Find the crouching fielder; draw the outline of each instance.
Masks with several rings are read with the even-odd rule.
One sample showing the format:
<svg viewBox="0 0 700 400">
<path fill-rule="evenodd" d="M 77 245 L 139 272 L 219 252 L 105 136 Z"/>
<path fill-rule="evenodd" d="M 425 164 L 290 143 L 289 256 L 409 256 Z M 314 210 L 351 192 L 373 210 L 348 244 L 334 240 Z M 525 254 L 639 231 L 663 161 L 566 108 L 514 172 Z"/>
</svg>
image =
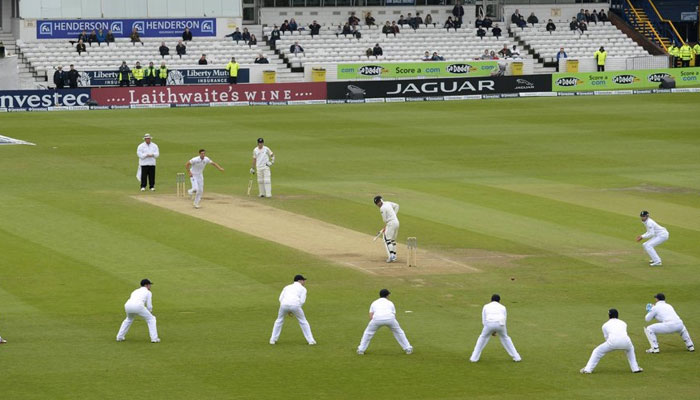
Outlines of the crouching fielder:
<svg viewBox="0 0 700 400">
<path fill-rule="evenodd" d="M 396 311 L 394 304 L 387 298 L 390 294 L 389 289 L 382 289 L 379 293 L 380 297 L 371 304 L 369 311 L 369 317 L 370 321 L 363 334 L 360 344 L 357 349 L 357 354 L 363 355 L 370 343 L 377 330 L 382 326 L 386 326 L 390 328 L 395 338 L 406 354 L 411 354 L 413 350 L 404 332 L 395 317 Z"/>
<path fill-rule="evenodd" d="M 619 315 L 617 309 L 610 309 L 608 314 L 609 320 L 601 327 L 606 341 L 594 349 L 588 362 L 584 368 L 579 371 L 584 374 L 591 374 L 599 362 L 607 353 L 617 350 L 621 350 L 625 352 L 631 369 L 633 373 L 639 373 L 644 371 L 637 363 L 632 342 L 627 333 L 627 324 L 623 321 L 618 319 Z"/>
<path fill-rule="evenodd" d="M 521 361 L 521 357 L 515 348 L 511 339 L 508 335 L 506 327 L 507 312 L 505 307 L 500 304 L 500 297 L 497 293 L 491 296 L 491 302 L 485 305 L 482 310 L 482 319 L 483 329 L 478 339 L 470 359 L 471 362 L 478 362 L 480 358 L 482 351 L 489 341 L 491 336 L 498 335 L 502 345 L 511 358 L 516 362 Z"/>
<path fill-rule="evenodd" d="M 294 315 L 298 321 L 304 336 L 309 345 L 315 345 L 316 342 L 312 334 L 310 326 L 306 319 L 305 315 L 302 308 L 306 300 L 307 289 L 305 287 L 306 278 L 301 275 L 294 276 L 294 283 L 286 286 L 281 293 L 279 298 L 280 306 L 277 319 L 274 324 L 272 334 L 269 343 L 274 345 L 279 338 L 284 322 L 286 314 Z"/>
<path fill-rule="evenodd" d="M 383 231 L 384 240 L 388 258 L 386 262 L 389 263 L 396 261 L 397 257 L 396 252 L 396 241 L 400 224 L 397 215 L 399 208 L 399 204 L 383 200 L 382 196 L 374 196 L 374 202 L 380 210 L 380 213 L 385 224 Z"/>
<path fill-rule="evenodd" d="M 257 147 L 254 148 L 253 153 L 252 167 L 249 173 L 254 174 L 257 172 L 257 179 L 259 187 L 259 197 L 271 197 L 271 181 L 270 168 L 274 163 L 275 157 L 273 152 L 268 147 L 264 145 L 264 138 L 257 138 Z"/>
<path fill-rule="evenodd" d="M 649 217 L 649 211 L 641 211 L 640 216 L 642 222 L 645 226 L 647 230 L 644 234 L 637 236 L 636 241 L 638 242 L 644 239 L 651 239 L 642 244 L 646 252 L 647 252 L 651 259 L 649 263 L 650 266 L 662 266 L 662 262 L 655 249 L 655 247 L 668 240 L 669 234 L 666 228 L 662 227 Z"/>
<path fill-rule="evenodd" d="M 116 338 L 117 341 L 124 341 L 127 334 L 136 316 L 141 316 L 146 322 L 148 326 L 150 338 L 152 343 L 156 343 L 160 342 L 157 331 L 156 322 L 156 318 L 152 313 L 152 294 L 150 290 L 152 283 L 149 279 L 143 279 L 140 283 L 141 287 L 133 291 L 129 299 L 125 304 L 126 319 L 122 323 Z"/>
<path fill-rule="evenodd" d="M 645 317 L 646 322 L 651 322 L 654 318 L 660 322 L 644 328 L 644 332 L 647 337 L 651 347 L 645 352 L 650 353 L 659 353 L 659 347 L 656 335 L 660 334 L 679 333 L 689 352 L 694 352 L 694 345 L 687 330 L 679 316 L 671 305 L 665 302 L 665 296 L 662 292 L 655 295 L 655 305 L 647 304 L 647 313 Z"/>
</svg>

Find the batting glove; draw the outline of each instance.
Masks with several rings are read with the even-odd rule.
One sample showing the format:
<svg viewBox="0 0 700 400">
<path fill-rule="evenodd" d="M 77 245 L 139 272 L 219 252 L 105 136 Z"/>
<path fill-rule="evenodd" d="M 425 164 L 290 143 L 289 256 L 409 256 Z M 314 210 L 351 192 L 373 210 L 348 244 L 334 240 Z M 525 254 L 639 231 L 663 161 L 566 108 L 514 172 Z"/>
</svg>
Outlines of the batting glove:
<svg viewBox="0 0 700 400">
<path fill-rule="evenodd" d="M 256 172 L 254 168 L 251 168 L 250 171 L 251 174 L 255 174 L 255 172 Z"/>
<path fill-rule="evenodd" d="M 653 306 L 651 303 L 648 303 L 646 306 L 646 311 L 649 312 L 650 312 Z"/>
</svg>

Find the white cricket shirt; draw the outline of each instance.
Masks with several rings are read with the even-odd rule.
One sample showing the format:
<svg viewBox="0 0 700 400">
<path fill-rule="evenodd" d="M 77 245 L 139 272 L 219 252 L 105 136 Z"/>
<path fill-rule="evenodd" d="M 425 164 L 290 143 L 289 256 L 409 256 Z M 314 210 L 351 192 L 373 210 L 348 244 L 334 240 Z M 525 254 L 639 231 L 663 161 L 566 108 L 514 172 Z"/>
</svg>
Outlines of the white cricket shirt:
<svg viewBox="0 0 700 400">
<path fill-rule="evenodd" d="M 614 342 L 628 339 L 627 328 L 627 324 L 623 321 L 616 318 L 610 318 L 602 327 L 603 334 L 606 340 L 610 342 Z"/>
<path fill-rule="evenodd" d="M 668 235 L 668 232 L 665 227 L 660 226 L 659 224 L 655 222 L 652 218 L 648 217 L 646 221 L 642 221 L 648 231 L 641 236 L 646 239 L 646 238 L 664 235 Z"/>
<path fill-rule="evenodd" d="M 298 282 L 293 282 L 295 283 L 285 286 L 280 295 L 279 299 L 280 305 L 297 306 L 302 306 L 305 302 L 306 298 L 307 290 L 302 284 Z"/>
<path fill-rule="evenodd" d="M 253 151 L 253 157 L 256 161 L 256 168 L 267 168 L 267 163 L 270 162 L 272 156 L 272 152 L 267 146 L 263 146 L 261 149 L 256 146 Z"/>
<path fill-rule="evenodd" d="M 129 304 L 144 306 L 151 312 L 153 307 L 152 304 L 152 292 L 145 287 L 140 288 L 135 290 L 131 293 L 130 297 L 126 303 Z"/>
<path fill-rule="evenodd" d="M 137 155 L 139 159 L 139 166 L 145 166 L 156 165 L 156 160 L 159 156 L 159 150 L 158 146 L 154 143 L 146 144 L 146 142 L 142 142 L 137 148 Z M 149 154 L 153 154 L 155 157 L 145 157 Z"/>
<path fill-rule="evenodd" d="M 389 300 L 385 298 L 379 298 L 372 303 L 369 310 L 370 313 L 373 313 L 373 320 L 384 320 L 391 319 L 395 318 L 396 310 L 394 304 Z"/>
<path fill-rule="evenodd" d="M 507 316 L 506 308 L 498 302 L 494 301 L 483 306 L 482 313 L 482 322 L 484 325 L 488 323 L 493 323 L 495 322 L 505 326 Z"/>
<path fill-rule="evenodd" d="M 380 208 L 380 212 L 382 216 L 383 222 L 388 223 L 394 221 L 398 221 L 397 214 L 399 210 L 399 204 L 387 201 L 383 201 L 383 203 Z"/>
<path fill-rule="evenodd" d="M 674 308 L 669 304 L 664 301 L 657 301 L 650 311 L 645 317 L 645 321 L 649 322 L 654 318 L 660 322 L 665 323 L 682 322 L 678 314 L 676 313 Z"/>
<path fill-rule="evenodd" d="M 189 161 L 191 164 L 191 172 L 196 175 L 202 175 L 205 167 L 206 165 L 211 163 L 212 162 L 209 158 L 205 156 L 203 160 L 200 156 L 196 156 Z"/>
</svg>

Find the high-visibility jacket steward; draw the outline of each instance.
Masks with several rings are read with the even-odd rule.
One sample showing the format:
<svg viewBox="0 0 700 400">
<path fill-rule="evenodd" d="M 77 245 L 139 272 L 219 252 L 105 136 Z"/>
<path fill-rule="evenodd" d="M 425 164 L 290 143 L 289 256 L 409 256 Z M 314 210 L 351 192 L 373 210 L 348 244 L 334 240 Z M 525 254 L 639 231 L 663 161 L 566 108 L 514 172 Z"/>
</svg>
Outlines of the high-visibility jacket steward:
<svg viewBox="0 0 700 400">
<path fill-rule="evenodd" d="M 168 71 L 167 67 L 163 66 L 161 66 L 158 71 L 158 77 L 161 79 L 166 79 L 168 75 Z"/>
<path fill-rule="evenodd" d="M 134 78 L 134 80 L 143 80 L 145 71 L 144 70 L 143 68 L 135 68 L 132 70 L 132 74 Z"/>
<path fill-rule="evenodd" d="M 237 77 L 239 68 L 240 68 L 239 64 L 236 62 L 229 62 L 226 67 L 226 70 L 230 72 L 229 73 L 231 77 Z"/>
<path fill-rule="evenodd" d="M 597 61 L 597 65 L 601 66 L 605 65 L 605 61 L 607 56 L 607 51 L 603 51 L 597 50 L 594 55 Z"/>
<path fill-rule="evenodd" d="M 146 68 L 145 72 L 145 76 L 148 78 L 152 77 L 155 78 L 157 69 L 154 67 L 150 67 L 150 66 Z"/>
<path fill-rule="evenodd" d="M 687 61 L 691 60 L 692 56 L 693 56 L 693 52 L 692 48 L 688 45 L 684 44 L 680 49 L 679 53 L 682 60 Z"/>
</svg>

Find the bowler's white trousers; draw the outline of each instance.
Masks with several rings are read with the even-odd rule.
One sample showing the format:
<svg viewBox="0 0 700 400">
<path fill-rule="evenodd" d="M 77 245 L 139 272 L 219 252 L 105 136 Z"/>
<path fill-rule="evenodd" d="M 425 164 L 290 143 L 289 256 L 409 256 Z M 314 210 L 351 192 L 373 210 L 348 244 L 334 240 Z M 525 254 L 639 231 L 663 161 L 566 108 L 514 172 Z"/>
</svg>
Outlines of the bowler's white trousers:
<svg viewBox="0 0 700 400">
<path fill-rule="evenodd" d="M 259 167 L 257 170 L 257 178 L 259 189 L 259 196 L 271 197 L 271 182 L 270 167 Z"/>
<path fill-rule="evenodd" d="M 627 357 L 630 368 L 633 372 L 639 370 L 640 368 L 636 360 L 636 357 L 634 351 L 634 347 L 629 337 L 623 338 L 625 339 L 609 340 L 598 346 L 594 349 L 588 362 L 584 368 L 585 371 L 592 372 L 605 354 L 617 350 L 621 350 L 625 352 Z"/>
<path fill-rule="evenodd" d="M 303 334 L 308 344 L 315 343 L 315 341 L 311 331 L 310 325 L 307 321 L 305 315 L 301 306 L 285 305 L 281 305 L 279 309 L 278 316 L 274 324 L 270 341 L 275 342 L 278 340 L 281 333 L 285 317 L 290 312 L 297 318 Z"/>
<path fill-rule="evenodd" d="M 204 184 L 204 179 L 203 174 L 193 174 L 191 178 L 190 178 L 192 186 L 192 190 L 196 192 L 194 202 L 195 205 L 199 205 L 203 194 Z"/>
<path fill-rule="evenodd" d="M 158 339 L 158 335 L 156 323 L 156 318 L 143 304 L 137 303 L 131 303 L 127 302 L 125 305 L 126 318 L 123 322 L 117 335 L 117 339 L 124 339 L 130 328 L 136 316 L 141 316 L 146 322 L 148 326 L 151 341 Z"/>
<path fill-rule="evenodd" d="M 681 320 L 677 321 L 660 323 L 656 323 L 644 328 L 644 332 L 652 348 L 658 348 L 658 341 L 656 335 L 661 334 L 680 333 L 682 339 L 688 348 L 694 345 L 686 328 Z"/>
<path fill-rule="evenodd" d="M 521 357 L 515 348 L 511 339 L 507 334 L 507 330 L 505 324 L 501 324 L 500 322 L 489 322 L 487 321 L 476 343 L 475 347 L 469 361 L 476 362 L 479 360 L 483 350 L 489 341 L 492 334 L 495 332 L 497 333 L 502 345 L 509 355 L 515 361 L 520 361 Z"/>
<path fill-rule="evenodd" d="M 386 319 L 378 320 L 372 319 L 369 323 L 363 334 L 363 336 L 357 350 L 363 352 L 367 349 L 373 337 L 378 329 L 383 326 L 387 326 L 392 332 L 396 340 L 404 351 L 413 350 L 404 332 L 395 318 L 391 319 Z"/>
<path fill-rule="evenodd" d="M 661 260 L 656 251 L 655 247 L 668 240 L 669 236 L 667 232 L 666 234 L 656 236 L 647 241 L 643 243 L 643 247 L 650 257 L 652 262 L 660 264 Z"/>
</svg>

